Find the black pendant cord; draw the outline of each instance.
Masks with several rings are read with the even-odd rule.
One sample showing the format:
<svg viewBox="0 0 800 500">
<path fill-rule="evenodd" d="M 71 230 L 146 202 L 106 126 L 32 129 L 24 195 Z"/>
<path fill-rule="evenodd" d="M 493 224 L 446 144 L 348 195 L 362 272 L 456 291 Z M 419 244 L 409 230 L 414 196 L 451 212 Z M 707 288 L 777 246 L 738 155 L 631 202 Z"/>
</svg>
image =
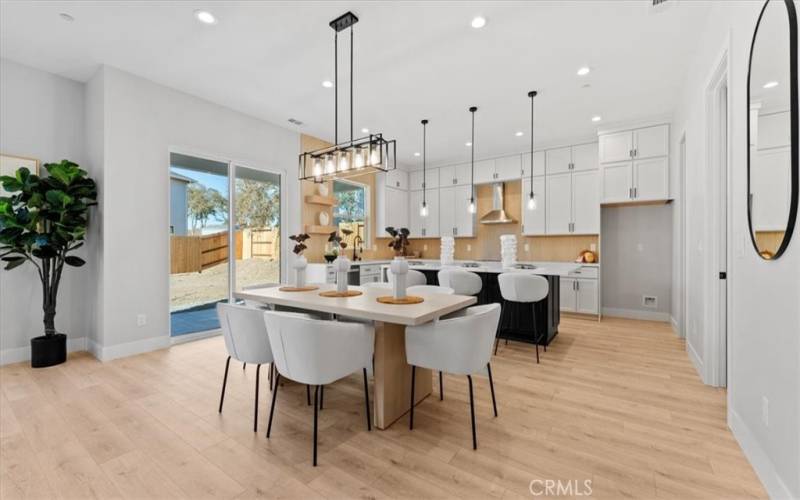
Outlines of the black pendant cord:
<svg viewBox="0 0 800 500">
<path fill-rule="evenodd" d="M 428 121 L 427 119 L 423 119 L 421 122 L 423 126 L 423 207 L 427 206 L 426 205 L 426 128 Z"/>
<path fill-rule="evenodd" d="M 470 204 L 474 204 L 474 153 L 475 149 L 474 145 L 475 139 L 475 112 L 477 111 L 477 107 L 472 107 L 468 108 L 472 115 L 471 136 L 471 141 L 470 145 L 471 151 L 471 189 Z"/>
<path fill-rule="evenodd" d="M 350 142 L 352 145 L 354 136 L 353 129 L 353 125 L 354 121 L 353 112 L 354 107 L 353 102 L 353 79 L 354 49 L 353 39 L 354 40 L 353 28 L 351 25 L 350 30 Z"/>
<path fill-rule="evenodd" d="M 335 139 L 334 144 L 338 144 L 338 30 L 335 34 L 334 46 L 335 54 L 334 61 L 335 59 L 334 82 L 335 104 Z"/>
<path fill-rule="evenodd" d="M 534 174 L 534 98 L 537 94 L 537 91 L 532 91 L 527 94 L 531 100 L 531 121 L 530 154 L 531 158 L 530 169 L 530 198 L 533 199 L 534 197 L 534 184 L 533 180 Z"/>
</svg>

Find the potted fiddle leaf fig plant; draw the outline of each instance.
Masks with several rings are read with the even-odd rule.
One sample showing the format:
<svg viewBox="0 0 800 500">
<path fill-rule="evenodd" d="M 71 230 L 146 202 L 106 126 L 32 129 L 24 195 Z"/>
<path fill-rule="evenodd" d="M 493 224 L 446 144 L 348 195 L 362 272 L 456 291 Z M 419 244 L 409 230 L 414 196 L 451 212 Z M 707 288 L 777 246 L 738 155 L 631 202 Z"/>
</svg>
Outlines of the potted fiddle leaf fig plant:
<svg viewBox="0 0 800 500">
<path fill-rule="evenodd" d="M 42 287 L 42 299 L 44 335 L 31 338 L 31 366 L 35 368 L 57 365 L 66 361 L 66 335 L 58 332 L 55 327 L 58 293 L 65 265 L 79 267 L 85 265 L 85 261 L 73 253 L 84 244 L 87 229 L 89 208 L 98 204 L 96 184 L 77 164 L 67 160 L 56 163 L 50 163 L 43 165 L 48 175 L 40 176 L 30 172 L 27 168 L 19 168 L 13 176 L 0 176 L 0 183 L 5 191 L 0 198 L 0 258 L 5 263 L 5 270 L 12 270 L 28 262 L 36 268 Z"/>
</svg>

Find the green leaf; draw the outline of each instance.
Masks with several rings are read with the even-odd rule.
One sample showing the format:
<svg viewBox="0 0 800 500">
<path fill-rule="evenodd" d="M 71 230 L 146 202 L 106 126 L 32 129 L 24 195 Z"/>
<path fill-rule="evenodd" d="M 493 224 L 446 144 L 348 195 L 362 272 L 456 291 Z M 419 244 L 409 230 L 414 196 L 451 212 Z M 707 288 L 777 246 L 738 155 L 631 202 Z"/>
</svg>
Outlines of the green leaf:
<svg viewBox="0 0 800 500">
<path fill-rule="evenodd" d="M 86 263 L 83 259 L 76 256 L 68 256 L 64 259 L 65 263 L 71 266 L 78 267 L 82 266 Z"/>
<path fill-rule="evenodd" d="M 62 191 L 58 190 L 48 190 L 46 193 L 46 198 L 48 202 L 58 208 L 63 208 L 72 202 L 72 198 Z"/>
<path fill-rule="evenodd" d="M 1 260 L 8 262 L 8 263 L 5 268 L 5 270 L 10 270 L 15 268 L 25 263 L 26 259 L 22 257 L 17 257 L 19 258 L 8 259 L 10 258 L 4 258 Z"/>
</svg>

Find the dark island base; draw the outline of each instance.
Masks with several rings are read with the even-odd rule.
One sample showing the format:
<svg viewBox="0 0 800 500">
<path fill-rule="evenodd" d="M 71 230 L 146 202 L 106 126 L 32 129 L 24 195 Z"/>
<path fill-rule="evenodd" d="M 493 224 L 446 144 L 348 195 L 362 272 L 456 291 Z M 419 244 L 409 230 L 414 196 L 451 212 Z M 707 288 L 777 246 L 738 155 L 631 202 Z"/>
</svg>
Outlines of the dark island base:
<svg viewBox="0 0 800 500">
<path fill-rule="evenodd" d="M 483 286 L 478 298 L 478 304 L 500 303 L 503 307 L 504 311 L 498 331 L 498 338 L 535 344 L 537 340 L 537 335 L 542 337 L 538 343 L 542 345 L 549 345 L 558 333 L 558 327 L 560 320 L 560 276 L 547 275 L 543 276 L 550 283 L 548 297 L 532 305 L 505 301 L 501 297 L 497 278 L 498 273 L 475 272 L 482 278 Z M 437 271 L 423 270 L 429 285 L 439 285 Z M 546 337 L 542 332 L 547 332 Z"/>
</svg>

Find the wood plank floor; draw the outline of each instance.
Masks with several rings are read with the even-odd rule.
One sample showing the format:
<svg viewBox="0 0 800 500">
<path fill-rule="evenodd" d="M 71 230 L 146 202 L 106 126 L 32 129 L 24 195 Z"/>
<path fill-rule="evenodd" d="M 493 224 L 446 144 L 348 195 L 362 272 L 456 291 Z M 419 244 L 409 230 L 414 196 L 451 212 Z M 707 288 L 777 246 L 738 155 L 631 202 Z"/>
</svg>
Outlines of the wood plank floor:
<svg viewBox="0 0 800 500">
<path fill-rule="evenodd" d="M 71 356 L 68 364 L 34 371 L 23 363 L 0 368 L 0 498 L 316 498 L 448 498 L 530 498 L 531 480 L 591 481 L 593 498 L 741 498 L 767 496 L 726 425 L 724 391 L 702 386 L 684 351 L 684 346 L 666 324 L 606 318 L 602 323 L 564 317 L 558 338 L 536 366 L 532 346 L 512 343 L 502 347 L 492 361 L 500 416 L 493 419 L 487 380 L 476 376 L 478 451 L 472 451 L 466 378 L 445 376 L 445 401 L 438 401 L 438 389 L 415 411 L 415 431 L 408 431 L 405 418 L 386 431 L 366 432 L 361 375 L 337 382 L 325 389 L 325 408 L 320 414 L 319 467 L 310 465 L 312 410 L 306 405 L 304 388 L 290 383 L 280 387 L 272 439 L 265 439 L 270 395 L 263 367 L 259 433 L 252 433 L 254 367 L 231 363 L 224 413 L 216 413 L 226 353 L 220 336 L 103 364 L 84 353 Z"/>
</svg>

